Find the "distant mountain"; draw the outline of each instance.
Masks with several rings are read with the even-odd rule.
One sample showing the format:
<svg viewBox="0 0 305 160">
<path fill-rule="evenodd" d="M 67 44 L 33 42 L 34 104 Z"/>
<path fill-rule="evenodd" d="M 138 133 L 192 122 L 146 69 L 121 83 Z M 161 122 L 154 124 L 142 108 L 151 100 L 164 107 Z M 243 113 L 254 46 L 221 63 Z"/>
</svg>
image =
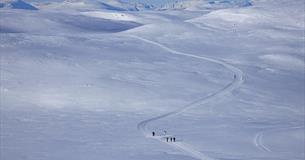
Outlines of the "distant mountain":
<svg viewBox="0 0 305 160">
<path fill-rule="evenodd" d="M 171 10 L 169 9 L 179 10 L 183 9 L 190 10 L 196 10 L 207 9 L 214 8 L 212 9 L 222 8 L 241 7 L 251 6 L 252 5 L 251 0 L 189 0 L 185 1 L 183 0 L 179 0 L 181 1 L 176 1 L 172 3 L 169 3 L 161 5 L 158 9 L 165 10 Z"/>
<path fill-rule="evenodd" d="M 161 3 L 151 2 L 147 1 L 133 0 L 45 0 L 41 1 L 37 0 L 27 0 L 28 2 L 32 2 L 39 8 L 53 8 L 87 10 L 93 9 L 95 10 L 99 10 L 126 11 L 131 11 L 154 10 L 192 10 L 213 9 L 224 8 L 239 7 L 250 6 L 252 5 L 251 0 L 186 0 L 164 1 Z M 10 0 L 16 3 L 20 3 L 27 4 L 20 0 Z M 6 1 L 8 0 L 1 0 Z"/>
<path fill-rule="evenodd" d="M 0 0 L 0 8 L 7 8 L 18 9 L 33 10 L 38 10 L 37 8 L 32 5 L 21 0 Z"/>
<path fill-rule="evenodd" d="M 138 11 L 137 7 L 136 9 L 136 4 L 132 3 L 122 2 L 119 0 L 69 0 L 53 1 L 50 0 L 42 2 L 33 1 L 37 7 L 38 6 L 40 8 L 48 8 L 65 9 L 69 9 L 86 10 L 95 9 L 93 10 L 98 10 L 102 9 L 103 10 L 122 11 Z"/>
</svg>

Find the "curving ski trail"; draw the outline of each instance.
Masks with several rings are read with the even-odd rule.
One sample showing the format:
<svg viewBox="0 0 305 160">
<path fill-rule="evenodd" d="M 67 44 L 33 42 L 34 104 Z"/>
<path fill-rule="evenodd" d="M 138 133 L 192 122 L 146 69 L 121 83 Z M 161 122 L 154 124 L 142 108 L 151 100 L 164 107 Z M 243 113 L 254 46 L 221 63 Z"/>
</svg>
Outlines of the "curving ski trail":
<svg viewBox="0 0 305 160">
<path fill-rule="evenodd" d="M 263 136 L 265 133 L 276 132 L 284 130 L 299 129 L 304 129 L 304 126 L 290 126 L 292 127 L 287 127 L 279 128 L 271 129 L 263 131 L 261 131 L 257 133 L 256 134 L 253 140 L 254 145 L 259 149 L 263 151 L 270 152 L 272 152 L 272 150 L 266 146 L 263 142 Z"/>
<path fill-rule="evenodd" d="M 171 116 L 174 116 L 184 112 L 190 109 L 213 101 L 217 99 L 217 98 L 221 98 L 224 95 L 229 93 L 240 86 L 243 82 L 243 72 L 239 69 L 223 61 L 207 57 L 199 56 L 182 52 L 177 51 L 167 47 L 159 43 L 137 36 L 128 36 L 159 47 L 167 51 L 172 54 L 189 57 L 203 60 L 215 63 L 221 65 L 226 68 L 233 72 L 234 77 L 232 82 L 227 85 L 223 88 L 205 97 L 203 97 L 193 102 L 186 105 L 181 108 L 171 112 L 155 117 L 145 120 L 137 124 L 137 129 L 142 132 L 143 135 L 148 138 L 153 138 L 165 143 L 182 151 L 194 158 L 202 160 L 213 160 L 213 158 L 211 158 L 205 155 L 184 142 L 180 142 L 168 143 L 164 141 L 162 136 L 157 136 L 153 137 L 149 135 L 152 134 L 147 129 L 147 124 L 160 119 L 167 118 Z"/>
<path fill-rule="evenodd" d="M 259 132 L 255 135 L 254 142 L 255 146 L 260 149 L 264 151 L 271 152 L 271 150 L 263 144 L 263 139 L 262 141 L 263 136 L 263 132 Z"/>
</svg>

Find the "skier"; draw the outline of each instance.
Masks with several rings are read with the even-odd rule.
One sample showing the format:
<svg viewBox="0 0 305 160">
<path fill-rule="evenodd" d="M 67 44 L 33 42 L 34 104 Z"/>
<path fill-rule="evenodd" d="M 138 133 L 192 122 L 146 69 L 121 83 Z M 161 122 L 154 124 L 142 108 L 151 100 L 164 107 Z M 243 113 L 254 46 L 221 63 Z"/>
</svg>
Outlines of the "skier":
<svg viewBox="0 0 305 160">
<path fill-rule="evenodd" d="M 166 142 L 170 141 L 169 140 L 169 137 L 166 137 Z"/>
<path fill-rule="evenodd" d="M 152 132 L 152 136 L 155 136 L 155 132 Z"/>
<path fill-rule="evenodd" d="M 173 140 L 172 136 L 170 139 L 171 143 Z"/>
<path fill-rule="evenodd" d="M 174 138 L 173 136 L 173 142 L 177 141 L 176 140 L 175 136 Z"/>
<path fill-rule="evenodd" d="M 234 24 L 233 28 L 233 32 L 236 33 L 237 33 L 236 24 Z"/>
</svg>

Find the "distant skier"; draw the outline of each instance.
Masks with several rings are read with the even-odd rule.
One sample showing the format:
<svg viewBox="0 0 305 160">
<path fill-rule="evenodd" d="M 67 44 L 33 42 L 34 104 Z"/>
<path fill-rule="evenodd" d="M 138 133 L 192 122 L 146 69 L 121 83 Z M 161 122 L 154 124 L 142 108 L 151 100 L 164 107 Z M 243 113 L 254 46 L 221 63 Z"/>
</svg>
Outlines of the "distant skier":
<svg viewBox="0 0 305 160">
<path fill-rule="evenodd" d="M 169 140 L 169 137 L 166 137 L 166 142 L 170 141 Z"/>
<path fill-rule="evenodd" d="M 177 141 L 176 140 L 175 136 L 174 138 L 173 136 L 173 142 Z"/>
<path fill-rule="evenodd" d="M 233 27 L 233 32 L 236 33 L 237 33 L 237 25 L 235 23 Z"/>
<path fill-rule="evenodd" d="M 155 136 L 155 132 L 152 132 L 152 136 Z"/>
<path fill-rule="evenodd" d="M 170 139 L 171 143 L 173 140 L 172 136 Z"/>
</svg>

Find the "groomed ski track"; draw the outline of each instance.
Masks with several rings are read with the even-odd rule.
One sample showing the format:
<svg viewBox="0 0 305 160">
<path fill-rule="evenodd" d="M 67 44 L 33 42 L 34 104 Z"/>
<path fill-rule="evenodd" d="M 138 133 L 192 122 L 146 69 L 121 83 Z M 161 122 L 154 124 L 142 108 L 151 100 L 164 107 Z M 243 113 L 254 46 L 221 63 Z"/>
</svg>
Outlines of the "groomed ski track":
<svg viewBox="0 0 305 160">
<path fill-rule="evenodd" d="M 147 125 L 152 122 L 155 121 L 173 116 L 180 114 L 192 108 L 202 106 L 200 105 L 206 104 L 215 100 L 231 92 L 235 89 L 239 87 L 243 82 L 243 72 L 239 69 L 223 61 L 215 59 L 209 57 L 205 57 L 191 54 L 177 51 L 173 49 L 167 47 L 157 42 L 150 40 L 137 36 L 128 36 L 145 42 L 159 47 L 163 49 L 172 54 L 189 57 L 202 60 L 212 62 L 221 65 L 229 70 L 233 73 L 232 78 L 234 80 L 223 88 L 207 96 L 190 103 L 178 109 L 168 113 L 142 121 L 142 122 L 138 123 L 137 128 L 144 136 L 148 138 L 152 138 L 158 140 L 175 148 L 183 152 L 196 159 L 203 160 L 213 160 L 213 158 L 207 156 L 184 142 L 180 142 L 168 143 L 164 141 L 164 136 L 151 136 L 151 130 L 147 129 Z"/>
</svg>

